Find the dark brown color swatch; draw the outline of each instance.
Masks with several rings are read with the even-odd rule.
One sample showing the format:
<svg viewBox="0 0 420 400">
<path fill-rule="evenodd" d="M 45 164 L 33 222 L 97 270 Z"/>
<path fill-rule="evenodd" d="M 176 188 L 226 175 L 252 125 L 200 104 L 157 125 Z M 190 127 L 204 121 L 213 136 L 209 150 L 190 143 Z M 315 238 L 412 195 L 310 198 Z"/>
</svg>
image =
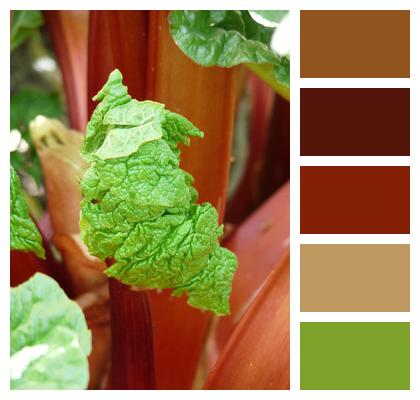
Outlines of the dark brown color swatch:
<svg viewBox="0 0 420 400">
<path fill-rule="evenodd" d="M 300 31 L 301 37 L 301 78 L 322 77 L 328 78 L 341 77 L 374 77 L 378 78 L 397 77 L 410 77 L 410 12 L 406 10 L 333 10 L 301 11 L 300 19 L 301 25 Z"/>
<path fill-rule="evenodd" d="M 300 258 L 301 271 L 300 278 L 301 288 L 300 292 L 301 298 L 301 312 L 410 312 L 410 246 L 405 244 L 306 244 L 301 245 Z"/>
<path fill-rule="evenodd" d="M 410 234 L 410 168 L 405 166 L 389 167 L 372 167 L 359 166 L 355 167 L 300 167 L 300 225 L 302 234 Z"/>
<path fill-rule="evenodd" d="M 350 88 L 328 89 L 304 89 L 300 93 L 301 116 L 300 120 L 301 156 L 410 156 L 410 88 L 395 88 L 391 89 L 379 88 L 368 88 L 354 89 Z"/>
</svg>

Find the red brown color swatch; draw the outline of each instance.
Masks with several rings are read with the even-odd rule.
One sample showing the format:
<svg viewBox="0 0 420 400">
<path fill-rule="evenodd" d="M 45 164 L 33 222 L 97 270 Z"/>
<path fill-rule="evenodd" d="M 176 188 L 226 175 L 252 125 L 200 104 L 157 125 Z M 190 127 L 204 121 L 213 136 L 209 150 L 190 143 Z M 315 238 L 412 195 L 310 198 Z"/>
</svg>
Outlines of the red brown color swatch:
<svg viewBox="0 0 420 400">
<path fill-rule="evenodd" d="M 300 13 L 301 69 L 301 78 L 332 78 L 343 77 L 354 78 L 358 77 L 387 78 L 402 78 L 410 76 L 410 10 L 305 10 Z"/>
<path fill-rule="evenodd" d="M 346 167 L 300 167 L 300 211 L 301 234 L 410 234 L 410 170 L 407 166 L 375 167 L 366 166 Z"/>
<path fill-rule="evenodd" d="M 300 122 L 301 150 L 301 156 L 410 156 L 410 88 L 347 88 L 329 89 L 319 88 L 313 89 L 305 88 L 300 91 L 301 118 Z"/>
</svg>

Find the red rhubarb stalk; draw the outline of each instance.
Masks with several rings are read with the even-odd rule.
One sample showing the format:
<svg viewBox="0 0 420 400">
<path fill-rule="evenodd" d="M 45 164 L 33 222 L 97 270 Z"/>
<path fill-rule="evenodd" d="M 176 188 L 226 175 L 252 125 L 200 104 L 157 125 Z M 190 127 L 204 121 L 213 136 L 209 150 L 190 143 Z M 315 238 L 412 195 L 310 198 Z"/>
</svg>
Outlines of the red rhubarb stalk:
<svg viewBox="0 0 420 400">
<path fill-rule="evenodd" d="M 128 286 L 121 283 L 117 279 L 110 278 L 109 282 L 111 313 L 112 345 L 111 363 L 111 389 L 132 390 L 155 389 L 155 375 L 153 345 L 153 333 L 149 307 L 148 295 L 146 290 L 133 290 Z"/>
</svg>

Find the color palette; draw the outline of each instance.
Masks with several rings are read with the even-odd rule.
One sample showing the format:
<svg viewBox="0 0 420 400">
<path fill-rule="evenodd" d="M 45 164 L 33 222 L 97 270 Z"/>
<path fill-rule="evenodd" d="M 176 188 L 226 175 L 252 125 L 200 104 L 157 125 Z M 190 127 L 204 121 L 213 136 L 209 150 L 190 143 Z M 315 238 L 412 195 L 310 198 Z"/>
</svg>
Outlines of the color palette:
<svg viewBox="0 0 420 400">
<path fill-rule="evenodd" d="M 406 88 L 331 88 L 307 88 L 300 91 L 300 103 L 301 107 L 300 122 L 300 146 L 302 156 L 410 156 L 410 90 Z"/>
<path fill-rule="evenodd" d="M 410 232 L 410 172 L 409 167 L 402 166 L 382 167 L 348 166 L 320 167 L 305 166 L 301 168 L 301 205 L 301 234 L 406 234 Z"/>
<path fill-rule="evenodd" d="M 410 351 L 410 323 L 386 322 L 369 323 L 357 322 L 347 322 L 315 323 L 301 323 L 300 335 L 301 345 L 301 389 L 324 389 L 328 390 L 339 389 L 355 389 L 402 390 L 410 388 L 409 377 Z"/>
<path fill-rule="evenodd" d="M 409 80 L 394 81 L 390 78 L 410 78 L 410 10 L 305 10 L 300 13 L 300 73 L 301 81 L 300 96 L 299 136 L 300 178 L 300 361 L 300 389 L 406 390 L 410 388 L 410 325 L 400 313 L 410 313 L 410 125 L 410 87 L 394 87 L 401 81 L 406 86 Z"/>
<path fill-rule="evenodd" d="M 410 311 L 410 249 L 408 245 L 382 244 L 302 244 L 300 251 L 300 284 L 300 306 L 302 312 L 406 312 Z"/>
<path fill-rule="evenodd" d="M 405 10 L 321 10 L 301 11 L 301 26 L 300 33 L 301 37 L 300 60 L 302 78 L 335 78 L 339 77 L 350 78 L 360 77 L 365 78 L 401 78 L 410 76 L 410 12 Z"/>
</svg>

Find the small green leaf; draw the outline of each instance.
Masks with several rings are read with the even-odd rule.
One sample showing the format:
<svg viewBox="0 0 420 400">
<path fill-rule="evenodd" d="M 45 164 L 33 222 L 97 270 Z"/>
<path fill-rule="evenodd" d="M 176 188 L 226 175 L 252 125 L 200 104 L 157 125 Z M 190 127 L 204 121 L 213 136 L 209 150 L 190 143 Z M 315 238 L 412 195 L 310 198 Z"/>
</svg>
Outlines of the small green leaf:
<svg viewBox="0 0 420 400">
<path fill-rule="evenodd" d="M 12 389 L 85 389 L 88 383 L 89 373 L 87 358 L 91 351 L 91 334 L 87 327 L 84 315 L 78 304 L 67 297 L 56 281 L 44 274 L 36 273 L 32 278 L 11 290 L 10 334 L 11 378 L 10 384 Z"/>
<path fill-rule="evenodd" d="M 188 146 L 190 143 L 190 137 L 196 137 L 203 138 L 204 134 L 189 121 L 181 115 L 167 110 L 164 110 L 162 122 L 163 140 L 169 145 L 171 149 L 176 155 L 179 159 L 180 154 L 180 150 L 178 148 L 178 142 Z"/>
<path fill-rule="evenodd" d="M 106 134 L 106 138 L 101 146 L 94 154 L 102 160 L 120 157 L 125 157 L 137 151 L 140 145 L 146 142 L 162 138 L 161 122 L 164 105 L 149 101 L 139 102 L 135 100 L 131 100 L 130 102 L 116 107 L 110 110 L 104 117 L 104 125 L 110 125 L 109 130 Z"/>
<path fill-rule="evenodd" d="M 290 86 L 288 63 L 288 58 L 280 56 L 268 47 L 273 32 L 272 28 L 264 27 L 253 20 L 247 11 L 171 11 L 169 16 L 170 30 L 173 38 L 178 46 L 186 55 L 199 64 L 205 66 L 211 66 L 230 67 L 245 63 L 265 63 L 272 64 L 277 71 L 275 75 L 279 82 L 286 86 Z M 242 24 L 238 23 L 238 18 L 242 19 Z"/>
<path fill-rule="evenodd" d="M 86 132 L 82 146 L 81 152 L 84 157 L 89 161 L 94 153 L 100 148 L 104 141 L 110 126 L 103 123 L 103 119 L 107 112 L 113 108 L 130 102 L 131 98 L 128 94 L 127 88 L 122 83 L 122 75 L 120 71 L 116 69 L 110 75 L 106 84 L 98 94 L 92 99 L 95 101 L 101 101 L 94 111 L 87 126 Z"/>
<path fill-rule="evenodd" d="M 37 10 L 17 10 L 13 12 L 13 20 L 11 32 L 11 42 L 10 46 L 12 51 L 14 50 L 27 40 L 39 27 L 43 25 L 43 18 L 41 12 Z"/>
<path fill-rule="evenodd" d="M 89 136 L 85 145 L 85 157 L 91 164 L 81 182 L 82 197 L 80 226 L 82 238 L 92 254 L 102 259 L 112 259 L 116 262 L 105 271 L 108 276 L 116 278 L 126 284 L 152 288 L 174 288 L 174 296 L 186 293 L 192 306 L 222 314 L 229 313 L 229 298 L 232 277 L 237 265 L 236 257 L 226 249 L 221 250 L 218 238 L 222 235 L 223 227 L 218 225 L 218 213 L 210 203 L 196 204 L 197 193 L 193 186 L 193 177 L 180 168 L 180 151 L 177 143 L 189 144 L 189 136 L 203 137 L 203 133 L 184 117 L 164 109 L 156 103 L 132 101 L 122 83 L 122 77 L 119 71 L 114 71 L 97 98 L 103 101 L 97 107 L 88 126 Z M 156 137 L 144 143 L 142 130 L 145 121 L 151 121 L 148 127 L 149 137 Z M 118 157 L 97 157 L 104 145 L 109 153 L 118 152 Z M 121 146 L 117 140 L 109 138 L 117 128 Z M 120 148 L 126 149 L 126 142 L 131 142 L 129 151 L 121 152 Z M 102 147 L 96 149 L 100 142 Z"/>
<path fill-rule="evenodd" d="M 140 145 L 149 141 L 158 139 L 162 137 L 162 134 L 160 130 L 160 123 L 157 124 L 159 130 L 155 127 L 149 126 L 153 123 L 147 125 L 128 128 L 114 128 L 109 131 L 105 140 L 99 149 L 94 154 L 102 160 L 121 157 L 125 157 L 137 151 Z"/>
<path fill-rule="evenodd" d="M 20 180 L 12 166 L 10 166 L 10 248 L 12 249 L 24 251 L 33 251 L 39 258 L 45 258 L 45 252 L 42 246 L 42 241 L 41 236 L 34 223 L 30 217 L 28 208 L 22 190 Z"/>
<path fill-rule="evenodd" d="M 140 102 L 133 99 L 122 105 L 116 106 L 108 111 L 104 116 L 103 123 L 105 125 L 119 125 L 140 126 L 153 124 L 155 126 L 160 126 L 160 122 L 163 110 L 164 110 L 164 105 L 153 101 L 144 101 Z"/>
</svg>

